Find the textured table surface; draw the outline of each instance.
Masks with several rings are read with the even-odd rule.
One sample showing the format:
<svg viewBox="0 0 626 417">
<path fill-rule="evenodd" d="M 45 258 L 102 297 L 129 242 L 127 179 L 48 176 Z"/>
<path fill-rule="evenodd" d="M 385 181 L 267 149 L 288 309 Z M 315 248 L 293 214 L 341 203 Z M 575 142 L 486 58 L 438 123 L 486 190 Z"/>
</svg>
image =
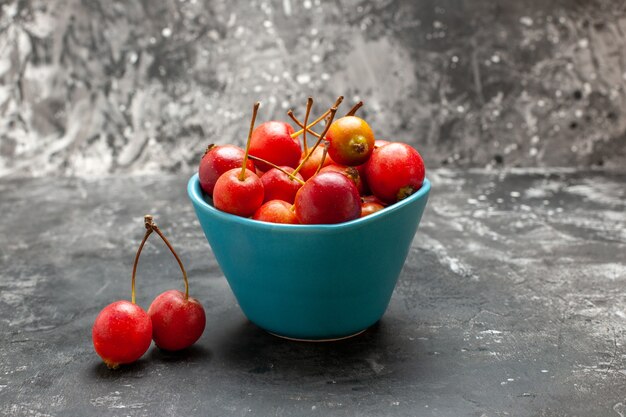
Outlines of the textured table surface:
<svg viewBox="0 0 626 417">
<path fill-rule="evenodd" d="M 540 171 L 508 172 L 431 170 L 433 193 L 385 317 L 360 337 L 336 343 L 322 344 L 295 343 L 276 338 L 250 324 L 242 314 L 202 234 L 185 192 L 186 178 L 170 176 L 96 179 L 0 179 L 0 415 L 35 415 L 141 415 L 288 416 L 293 415 L 372 416 L 626 416 L 626 217 L 625 175 L 598 172 Z M 142 215 L 151 212 L 178 249 L 190 273 L 191 293 L 202 301 L 208 313 L 207 330 L 196 346 L 179 355 L 167 354 L 154 347 L 136 364 L 113 372 L 107 369 L 92 350 L 90 331 L 95 316 L 108 302 L 129 297 L 132 259 L 143 232 Z M 178 267 L 162 243 L 148 243 L 138 271 L 138 303 L 145 308 L 156 294 L 171 287 L 181 287 Z"/>
</svg>

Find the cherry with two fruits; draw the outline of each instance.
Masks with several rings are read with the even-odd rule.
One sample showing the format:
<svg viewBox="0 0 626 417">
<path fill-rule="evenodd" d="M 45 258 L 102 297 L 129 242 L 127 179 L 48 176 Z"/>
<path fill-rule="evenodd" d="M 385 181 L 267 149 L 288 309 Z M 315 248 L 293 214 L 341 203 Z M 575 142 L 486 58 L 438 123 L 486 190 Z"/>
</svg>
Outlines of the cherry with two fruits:
<svg viewBox="0 0 626 417">
<path fill-rule="evenodd" d="M 121 365 L 133 363 L 147 351 L 152 341 L 161 349 L 175 351 L 187 348 L 196 342 L 204 331 L 206 320 L 204 309 L 198 300 L 189 296 L 189 287 L 187 275 L 181 260 L 168 240 L 153 220 L 153 216 L 145 215 L 144 220 L 146 231 L 135 256 L 131 281 L 131 301 L 122 300 L 109 304 L 97 316 L 92 329 L 92 340 L 97 353 L 108 367 L 114 369 Z M 138 262 L 143 248 L 148 238 L 154 232 L 158 234 L 176 259 L 182 272 L 185 285 L 185 293 L 177 290 L 169 290 L 157 296 L 150 306 L 147 312 L 136 304 L 135 285 Z"/>
</svg>

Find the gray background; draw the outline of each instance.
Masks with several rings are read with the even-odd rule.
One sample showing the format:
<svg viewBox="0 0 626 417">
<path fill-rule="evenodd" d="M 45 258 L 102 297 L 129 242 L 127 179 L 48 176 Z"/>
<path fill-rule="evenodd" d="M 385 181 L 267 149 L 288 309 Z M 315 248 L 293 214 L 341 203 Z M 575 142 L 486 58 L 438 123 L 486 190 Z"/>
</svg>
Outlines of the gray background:
<svg viewBox="0 0 626 417">
<path fill-rule="evenodd" d="M 320 112 L 342 93 L 350 104 L 360 98 L 367 103 L 362 113 L 380 138 L 409 142 L 420 150 L 429 166 L 533 166 L 603 167 L 623 169 L 626 158 L 625 146 L 626 2 L 606 0 L 583 1 L 397 0 L 323 2 L 319 0 L 230 1 L 186 0 L 167 1 L 25 0 L 2 2 L 0 22 L 0 176 L 20 176 L 134 174 L 193 171 L 208 143 L 244 143 L 251 105 L 257 99 L 263 102 L 260 119 L 284 118 L 288 107 L 302 115 L 307 95 L 315 96 Z"/>
</svg>

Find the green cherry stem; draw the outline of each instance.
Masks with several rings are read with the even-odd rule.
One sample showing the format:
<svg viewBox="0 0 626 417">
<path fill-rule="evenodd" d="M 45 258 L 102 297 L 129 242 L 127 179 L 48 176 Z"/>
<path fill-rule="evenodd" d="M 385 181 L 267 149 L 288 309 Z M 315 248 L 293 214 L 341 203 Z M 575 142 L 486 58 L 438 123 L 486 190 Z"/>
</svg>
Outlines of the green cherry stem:
<svg viewBox="0 0 626 417">
<path fill-rule="evenodd" d="M 304 182 L 292 174 L 280 167 L 273 163 L 262 158 L 251 155 L 249 155 L 249 158 L 255 161 L 258 161 L 266 164 L 272 167 L 277 169 L 286 175 L 291 179 L 296 181 L 302 184 L 303 186 Z"/>
<path fill-rule="evenodd" d="M 166 245 L 175 258 L 178 263 L 182 273 L 185 286 L 185 300 L 189 299 L 189 286 L 187 274 L 184 268 L 183 263 L 171 244 L 153 220 L 153 217 L 150 215 L 145 215 L 144 219 L 146 226 L 146 228 L 157 233 Z"/>
<path fill-rule="evenodd" d="M 253 113 L 251 121 L 250 126 L 245 152 L 244 158 L 241 171 L 239 178 L 240 182 L 245 180 L 245 175 L 246 167 L 248 159 L 252 133 L 253 131 L 256 118 L 260 104 L 259 102 L 255 102 L 253 109 Z"/>
</svg>

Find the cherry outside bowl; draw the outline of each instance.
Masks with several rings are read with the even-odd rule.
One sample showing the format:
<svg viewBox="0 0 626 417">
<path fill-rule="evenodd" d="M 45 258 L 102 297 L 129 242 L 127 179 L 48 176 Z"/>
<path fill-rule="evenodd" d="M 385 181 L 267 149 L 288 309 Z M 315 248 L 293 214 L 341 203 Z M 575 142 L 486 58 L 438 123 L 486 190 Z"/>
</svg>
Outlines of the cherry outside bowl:
<svg viewBox="0 0 626 417">
<path fill-rule="evenodd" d="M 225 213 L 213 207 L 211 199 L 204 196 L 196 173 L 188 182 L 188 193 L 202 228 L 217 260 L 241 308 L 248 319 L 260 327 L 274 334 L 295 339 L 321 340 L 342 338 L 359 333 L 375 323 L 382 317 L 388 305 L 425 207 L 430 189 L 430 182 L 426 179 L 421 189 L 407 198 L 377 213 L 345 223 L 326 225 L 286 225 L 261 222 Z"/>
</svg>

